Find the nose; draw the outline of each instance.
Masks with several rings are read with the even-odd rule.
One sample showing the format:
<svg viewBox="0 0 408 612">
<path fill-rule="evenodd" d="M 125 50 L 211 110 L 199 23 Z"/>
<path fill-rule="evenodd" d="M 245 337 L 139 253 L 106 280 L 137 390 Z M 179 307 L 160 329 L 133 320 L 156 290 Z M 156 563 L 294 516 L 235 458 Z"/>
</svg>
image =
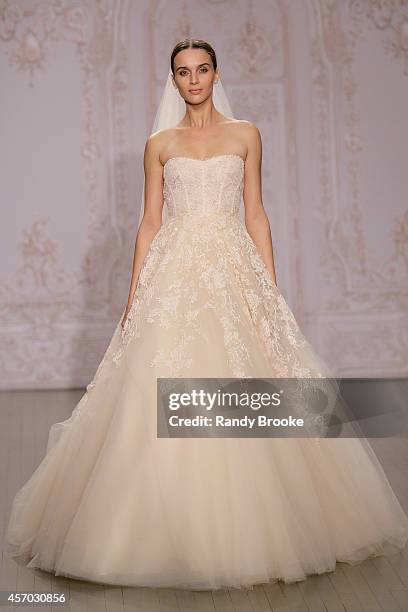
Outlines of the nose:
<svg viewBox="0 0 408 612">
<path fill-rule="evenodd" d="M 195 75 L 192 73 L 191 72 L 190 84 L 193 85 L 198 84 L 198 80 L 197 75 Z"/>
</svg>

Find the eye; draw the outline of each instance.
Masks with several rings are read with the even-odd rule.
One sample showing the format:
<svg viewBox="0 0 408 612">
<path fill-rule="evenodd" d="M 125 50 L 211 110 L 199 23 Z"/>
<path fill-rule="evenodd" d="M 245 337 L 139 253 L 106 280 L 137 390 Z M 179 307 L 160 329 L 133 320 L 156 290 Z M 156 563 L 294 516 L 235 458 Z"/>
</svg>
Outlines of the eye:
<svg viewBox="0 0 408 612">
<path fill-rule="evenodd" d="M 180 70 L 179 73 L 179 75 L 184 76 L 186 74 L 186 70 Z"/>
<path fill-rule="evenodd" d="M 208 68 L 207 67 L 202 67 L 201 70 L 205 71 L 203 72 L 208 72 Z"/>
</svg>

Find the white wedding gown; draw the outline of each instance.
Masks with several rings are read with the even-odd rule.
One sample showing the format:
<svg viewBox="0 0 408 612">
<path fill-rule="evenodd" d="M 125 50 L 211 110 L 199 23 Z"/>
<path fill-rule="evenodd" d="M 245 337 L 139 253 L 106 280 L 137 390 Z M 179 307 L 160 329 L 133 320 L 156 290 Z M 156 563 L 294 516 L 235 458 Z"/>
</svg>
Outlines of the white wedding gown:
<svg viewBox="0 0 408 612">
<path fill-rule="evenodd" d="M 355 438 L 172 438 L 156 438 L 156 377 L 323 377 L 321 364 L 298 327 L 290 309 L 272 279 L 238 213 L 243 189 L 244 159 L 232 153 L 206 158 L 172 157 L 164 166 L 164 194 L 169 216 L 152 241 L 140 275 L 132 309 L 123 331 L 119 320 L 110 343 L 94 377 L 68 420 L 51 426 L 45 457 L 14 499 L 6 537 L 8 555 L 30 567 L 37 567 L 60 575 L 109 584 L 196 589 L 248 587 L 257 583 L 304 580 L 307 575 L 334 570 L 336 560 L 355 563 L 368 557 L 401 551 L 408 539 L 408 520 L 367 440 Z"/>
</svg>

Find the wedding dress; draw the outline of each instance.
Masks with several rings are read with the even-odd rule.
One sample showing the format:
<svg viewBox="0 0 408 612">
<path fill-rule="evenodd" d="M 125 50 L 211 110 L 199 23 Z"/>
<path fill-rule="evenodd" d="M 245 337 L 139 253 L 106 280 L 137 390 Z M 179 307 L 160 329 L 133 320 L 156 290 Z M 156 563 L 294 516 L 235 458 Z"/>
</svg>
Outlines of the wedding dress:
<svg viewBox="0 0 408 612">
<path fill-rule="evenodd" d="M 131 310 L 123 330 L 119 321 L 100 365 L 69 419 L 50 427 L 46 456 L 14 499 L 6 537 L 8 555 L 21 563 L 64 576 L 108 584 L 195 589 L 239 588 L 279 580 L 289 583 L 335 569 L 336 560 L 355 563 L 369 557 L 401 551 L 408 539 L 408 519 L 368 441 L 355 438 L 172 438 L 156 437 L 156 377 L 322 377 L 321 365 L 301 331 L 238 214 L 243 190 L 244 160 L 234 153 L 205 158 L 172 157 L 164 165 L 164 199 L 168 217 L 153 239 L 142 268 Z"/>
</svg>

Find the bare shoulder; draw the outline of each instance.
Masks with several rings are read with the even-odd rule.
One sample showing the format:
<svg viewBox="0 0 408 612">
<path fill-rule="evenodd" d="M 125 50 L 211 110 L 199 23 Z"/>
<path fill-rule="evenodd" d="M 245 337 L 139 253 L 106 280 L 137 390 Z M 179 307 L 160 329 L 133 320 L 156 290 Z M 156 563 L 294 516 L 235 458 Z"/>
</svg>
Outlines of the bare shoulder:
<svg viewBox="0 0 408 612">
<path fill-rule="evenodd" d="M 250 146 L 261 142 L 261 137 L 260 132 L 257 126 L 252 122 L 247 120 L 241 119 L 234 119 L 230 122 L 235 124 L 235 128 L 240 137 L 250 148 Z"/>
<path fill-rule="evenodd" d="M 239 120 L 240 128 L 242 132 L 243 137 L 247 138 L 253 141 L 255 141 L 261 138 L 260 132 L 257 126 L 253 122 L 246 120 Z"/>
<path fill-rule="evenodd" d="M 170 127 L 172 128 L 168 128 L 162 129 L 152 133 L 149 137 L 149 139 L 159 141 L 170 139 L 178 128 L 176 127 Z"/>
<path fill-rule="evenodd" d="M 152 133 L 147 139 L 145 145 L 145 160 L 147 161 L 152 160 L 156 161 L 160 161 L 160 157 L 161 153 L 165 148 L 168 143 L 174 138 L 176 128 L 167 128 Z"/>
<path fill-rule="evenodd" d="M 167 128 L 154 132 L 147 138 L 146 143 L 146 147 L 152 149 L 161 148 L 174 137 L 175 132 L 177 128 Z"/>
<path fill-rule="evenodd" d="M 262 147 L 262 141 L 260 132 L 257 126 L 253 122 L 246 120 L 235 120 L 236 126 L 234 129 L 239 130 L 235 133 L 238 135 L 239 139 L 244 145 L 246 147 L 247 155 L 246 160 L 260 158 Z"/>
</svg>

